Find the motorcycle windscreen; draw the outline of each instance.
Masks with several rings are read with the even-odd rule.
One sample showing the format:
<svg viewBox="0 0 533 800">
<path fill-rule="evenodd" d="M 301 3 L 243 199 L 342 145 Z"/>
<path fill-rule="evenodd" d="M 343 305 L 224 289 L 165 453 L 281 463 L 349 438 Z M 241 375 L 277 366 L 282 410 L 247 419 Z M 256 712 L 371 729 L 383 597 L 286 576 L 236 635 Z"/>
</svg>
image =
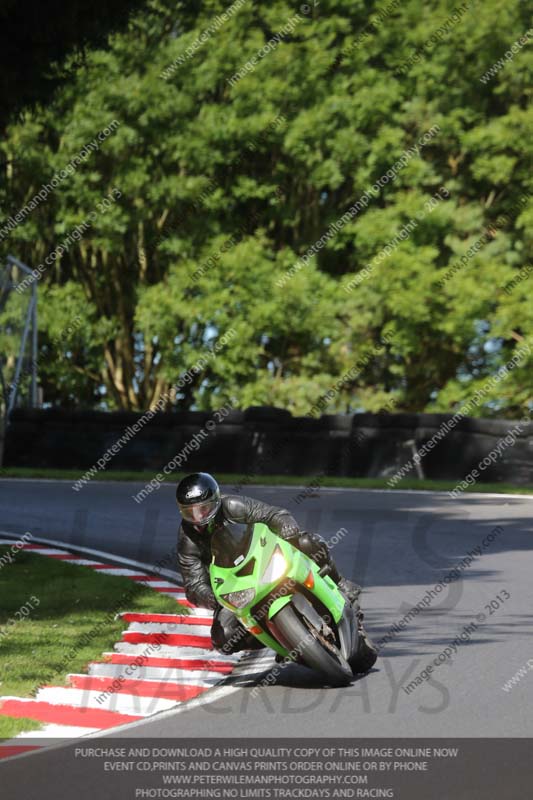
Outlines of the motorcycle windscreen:
<svg viewBox="0 0 533 800">
<path fill-rule="evenodd" d="M 232 568 L 244 561 L 248 553 L 252 539 L 254 526 L 253 524 L 246 525 L 235 523 L 226 523 L 216 529 L 211 538 L 211 550 L 214 563 L 218 566 L 224 568 Z"/>
</svg>

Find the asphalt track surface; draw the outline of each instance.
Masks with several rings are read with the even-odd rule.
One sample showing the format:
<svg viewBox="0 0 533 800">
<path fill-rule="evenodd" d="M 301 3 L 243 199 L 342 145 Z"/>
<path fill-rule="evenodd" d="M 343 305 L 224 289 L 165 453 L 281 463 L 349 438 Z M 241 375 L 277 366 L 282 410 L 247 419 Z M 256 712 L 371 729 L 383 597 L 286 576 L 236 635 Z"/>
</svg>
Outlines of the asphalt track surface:
<svg viewBox="0 0 533 800">
<path fill-rule="evenodd" d="M 533 643 L 531 619 L 533 604 L 533 498 L 466 495 L 452 500 L 446 494 L 327 489 L 298 502 L 299 488 L 249 487 L 247 493 L 291 510 L 304 529 L 316 531 L 333 544 L 332 553 L 342 572 L 364 585 L 363 605 L 367 629 L 377 643 L 389 632 L 392 638 L 381 646 L 381 656 L 372 672 L 344 689 L 322 688 L 310 670 L 294 665 L 284 666 L 271 684 L 254 693 L 252 685 L 228 685 L 207 694 L 209 702 L 188 704 L 178 712 L 170 711 L 112 733 L 112 737 L 344 736 L 387 737 L 533 737 Z M 172 485 L 165 485 L 139 505 L 131 498 L 142 486 L 132 483 L 92 483 L 76 494 L 69 482 L 0 480 L 0 530 L 25 533 L 98 549 L 154 564 L 175 547 L 178 520 Z M 423 682 L 407 693 L 404 688 L 463 632 L 463 639 L 450 659 L 446 657 Z M 412 613 L 404 627 L 392 630 L 432 589 L 434 594 L 420 613 Z M 523 666 L 526 674 L 508 692 L 501 688 Z M 437 592 L 435 588 L 460 563 L 458 577 Z M 482 548 L 468 564 L 462 560 L 477 548 Z"/>
</svg>

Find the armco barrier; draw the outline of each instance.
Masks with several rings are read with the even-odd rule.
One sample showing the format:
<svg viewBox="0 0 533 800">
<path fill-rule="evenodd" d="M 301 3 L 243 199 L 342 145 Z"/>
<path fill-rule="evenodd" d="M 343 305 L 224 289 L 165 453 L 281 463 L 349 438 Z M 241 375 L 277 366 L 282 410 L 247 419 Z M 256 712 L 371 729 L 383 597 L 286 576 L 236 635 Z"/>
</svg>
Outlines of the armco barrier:
<svg viewBox="0 0 533 800">
<path fill-rule="evenodd" d="M 432 437 L 450 416 L 442 414 L 384 414 L 324 415 L 320 418 L 294 417 L 286 410 L 268 407 L 252 407 L 242 411 L 231 411 L 187 458 L 180 469 L 193 471 L 202 469 L 246 475 L 281 474 L 391 477 L 412 458 L 413 453 Z M 12 414 L 6 437 L 5 466 L 89 469 L 140 417 L 138 413 L 17 409 Z M 461 480 L 517 425 L 517 421 L 464 418 L 421 459 L 420 468 L 426 478 Z M 109 462 L 107 470 L 141 470 L 157 472 L 182 449 L 213 415 L 209 412 L 178 412 L 157 414 Z M 497 460 L 482 472 L 480 480 L 523 484 L 533 482 L 533 423 L 524 424 L 514 446 L 503 449 Z M 414 463 L 403 475 L 417 476 Z"/>
</svg>

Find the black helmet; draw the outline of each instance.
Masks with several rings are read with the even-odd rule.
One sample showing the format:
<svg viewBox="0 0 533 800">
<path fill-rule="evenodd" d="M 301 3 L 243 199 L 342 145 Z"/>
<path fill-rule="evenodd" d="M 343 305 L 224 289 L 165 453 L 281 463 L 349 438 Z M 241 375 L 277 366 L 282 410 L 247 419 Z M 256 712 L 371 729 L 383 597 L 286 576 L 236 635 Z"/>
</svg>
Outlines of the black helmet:
<svg viewBox="0 0 533 800">
<path fill-rule="evenodd" d="M 179 483 L 176 490 L 176 500 L 182 516 L 187 521 L 197 526 L 204 526 L 215 516 L 221 504 L 220 490 L 216 480 L 208 473 L 194 473 L 182 479 Z"/>
</svg>

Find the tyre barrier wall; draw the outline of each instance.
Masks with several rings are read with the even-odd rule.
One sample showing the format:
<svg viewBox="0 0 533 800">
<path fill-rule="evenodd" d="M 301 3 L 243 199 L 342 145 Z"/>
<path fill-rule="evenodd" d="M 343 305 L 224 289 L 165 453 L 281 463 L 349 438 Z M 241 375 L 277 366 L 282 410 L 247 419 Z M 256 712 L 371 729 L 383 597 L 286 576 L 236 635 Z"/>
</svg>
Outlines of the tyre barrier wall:
<svg viewBox="0 0 533 800">
<path fill-rule="evenodd" d="M 390 477 L 410 462 L 402 476 L 462 480 L 498 447 L 498 453 L 480 472 L 480 482 L 533 483 L 533 424 L 510 420 L 463 418 L 422 457 L 417 468 L 412 455 L 437 433 L 450 416 L 445 414 L 382 414 L 324 415 L 320 418 L 294 417 L 286 410 L 262 406 L 229 412 L 193 449 L 189 447 L 180 471 L 206 470 L 244 475 L 277 474 L 350 476 L 357 477 Z M 130 412 L 67 411 L 56 409 L 17 409 L 12 413 L 7 431 L 4 466 L 89 469 L 142 415 Z M 160 412 L 144 425 L 109 461 L 106 470 L 159 471 L 191 442 L 213 416 L 214 412 Z M 511 446 L 500 442 L 513 431 L 515 438 Z"/>
</svg>

